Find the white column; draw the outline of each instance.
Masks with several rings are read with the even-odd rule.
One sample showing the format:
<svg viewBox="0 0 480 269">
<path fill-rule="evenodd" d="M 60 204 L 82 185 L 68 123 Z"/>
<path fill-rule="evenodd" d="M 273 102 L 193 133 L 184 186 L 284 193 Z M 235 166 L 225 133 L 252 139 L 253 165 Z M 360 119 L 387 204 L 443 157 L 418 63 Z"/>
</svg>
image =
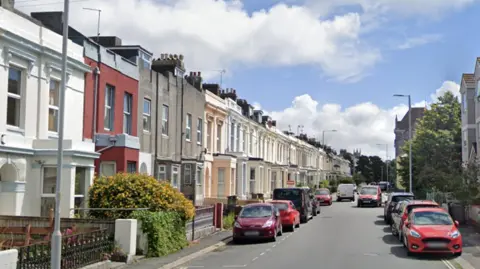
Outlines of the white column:
<svg viewBox="0 0 480 269">
<path fill-rule="evenodd" d="M 6 109 L 0 109 L 0 135 L 5 133 L 6 132 L 7 112 L 7 95 L 8 91 L 7 87 L 8 83 L 8 67 L 0 66 L 0 85 L 2 85 L 0 88 L 0 95 L 4 98 L 0 98 L 0 107 Z"/>
</svg>

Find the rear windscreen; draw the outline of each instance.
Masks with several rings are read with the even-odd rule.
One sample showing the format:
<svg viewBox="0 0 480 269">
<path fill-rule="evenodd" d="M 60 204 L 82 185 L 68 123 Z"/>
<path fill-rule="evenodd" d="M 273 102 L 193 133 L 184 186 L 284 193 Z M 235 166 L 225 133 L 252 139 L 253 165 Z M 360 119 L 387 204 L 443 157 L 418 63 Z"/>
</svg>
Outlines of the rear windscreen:
<svg viewBox="0 0 480 269">
<path fill-rule="evenodd" d="M 386 183 L 380 183 L 379 186 L 382 191 L 386 191 L 388 188 L 388 184 Z"/>
<path fill-rule="evenodd" d="M 271 203 L 275 206 L 274 207 L 281 211 L 284 210 L 288 210 L 288 205 L 285 203 Z"/>
<path fill-rule="evenodd" d="M 302 191 L 298 189 L 276 189 L 274 190 L 273 199 L 276 200 L 289 200 L 293 202 L 296 207 L 301 207 L 302 201 Z"/>
<path fill-rule="evenodd" d="M 412 196 L 393 196 L 392 198 L 392 202 L 396 202 L 397 203 L 401 201 L 409 200 L 413 200 L 415 198 Z"/>
<path fill-rule="evenodd" d="M 440 207 L 437 205 L 424 205 L 421 204 L 417 205 L 411 205 L 407 207 L 407 211 L 409 215 L 413 209 L 416 208 L 436 208 Z"/>
</svg>

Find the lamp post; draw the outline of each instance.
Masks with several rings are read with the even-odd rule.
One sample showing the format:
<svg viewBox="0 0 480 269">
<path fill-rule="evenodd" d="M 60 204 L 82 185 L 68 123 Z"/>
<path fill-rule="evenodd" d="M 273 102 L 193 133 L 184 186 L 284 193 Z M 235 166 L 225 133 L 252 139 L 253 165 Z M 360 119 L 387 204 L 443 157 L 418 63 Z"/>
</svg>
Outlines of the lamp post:
<svg viewBox="0 0 480 269">
<path fill-rule="evenodd" d="M 394 97 L 400 97 L 407 98 L 408 100 L 408 112 L 409 116 L 408 119 L 409 125 L 408 123 L 409 133 L 409 191 L 413 193 L 412 184 L 412 171 L 413 173 L 412 166 L 412 128 L 411 101 L 411 97 L 410 95 L 400 94 L 395 94 Z"/>
<path fill-rule="evenodd" d="M 56 182 L 55 201 L 54 224 L 54 229 L 52 234 L 51 247 L 51 269 L 61 269 L 61 260 L 62 236 L 60 228 L 61 196 L 61 190 L 63 170 L 63 155 L 64 129 L 65 107 L 65 97 L 67 74 L 68 44 L 69 16 L 69 0 L 64 0 L 63 25 L 62 55 L 61 70 L 61 87 L 59 95 L 59 111 L 58 134 L 58 144 L 57 161 Z"/>
<path fill-rule="evenodd" d="M 376 144 L 379 146 L 385 146 L 386 152 L 385 164 L 386 166 L 386 181 L 389 182 L 389 174 L 388 157 L 388 144 Z"/>
<path fill-rule="evenodd" d="M 328 132 L 337 132 L 337 130 L 333 129 L 329 130 L 323 130 L 322 133 L 322 144 L 325 150 L 325 154 L 326 152 L 325 141 L 325 133 Z M 325 157 L 323 160 L 323 166 L 325 169 Z M 326 158 L 326 153 L 325 155 Z"/>
</svg>

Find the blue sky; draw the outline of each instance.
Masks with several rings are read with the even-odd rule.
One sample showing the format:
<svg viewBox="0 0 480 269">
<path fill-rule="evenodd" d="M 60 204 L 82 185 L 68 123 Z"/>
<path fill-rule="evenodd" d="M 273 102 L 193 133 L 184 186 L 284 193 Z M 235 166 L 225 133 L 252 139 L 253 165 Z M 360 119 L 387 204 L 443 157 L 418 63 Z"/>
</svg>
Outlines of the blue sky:
<svg viewBox="0 0 480 269">
<path fill-rule="evenodd" d="M 393 154 L 395 116 L 402 117 L 407 109 L 406 102 L 392 97 L 395 93 L 411 94 L 413 103 L 419 105 L 424 101 L 431 102 L 434 96 L 450 90 L 458 95 L 458 84 L 463 72 L 473 72 L 476 57 L 480 55 L 478 37 L 473 30 L 479 19 L 480 9 L 479 0 L 423 0 L 421 6 L 417 0 L 179 0 L 71 0 L 70 24 L 87 35 L 95 36 L 97 27 L 97 13 L 83 10 L 84 7 L 102 9 L 100 31 L 102 35 L 114 35 L 122 38 L 124 44 L 139 44 L 158 55 L 162 53 L 177 53 L 185 55 L 187 71 L 202 71 L 207 82 L 220 82 L 218 70 L 227 69 L 222 86 L 236 89 L 240 96 L 257 105 L 278 121 L 278 128 L 296 131 L 298 126 L 310 136 L 320 137 L 324 130 L 335 129 L 339 132 L 326 135 L 326 142 L 335 148 L 360 149 L 366 154 L 387 155 L 383 147 L 376 144 L 388 144 L 390 158 Z M 29 1 L 19 0 L 17 6 L 25 12 L 63 10 L 62 1 L 40 0 Z"/>
</svg>

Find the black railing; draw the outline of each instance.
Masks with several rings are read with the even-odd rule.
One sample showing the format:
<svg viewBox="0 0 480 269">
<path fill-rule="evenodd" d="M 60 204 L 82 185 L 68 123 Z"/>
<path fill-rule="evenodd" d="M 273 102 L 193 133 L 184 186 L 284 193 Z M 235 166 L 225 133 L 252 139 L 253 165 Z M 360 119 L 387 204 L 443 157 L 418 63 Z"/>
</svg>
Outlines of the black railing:
<svg viewBox="0 0 480 269">
<path fill-rule="evenodd" d="M 113 235 L 105 229 L 91 232 L 62 236 L 62 250 L 61 269 L 76 269 L 102 261 L 108 260 L 114 248 L 114 240 Z M 51 242 L 46 241 L 27 246 L 18 248 L 19 254 L 18 253 L 17 269 L 50 269 Z"/>
</svg>

